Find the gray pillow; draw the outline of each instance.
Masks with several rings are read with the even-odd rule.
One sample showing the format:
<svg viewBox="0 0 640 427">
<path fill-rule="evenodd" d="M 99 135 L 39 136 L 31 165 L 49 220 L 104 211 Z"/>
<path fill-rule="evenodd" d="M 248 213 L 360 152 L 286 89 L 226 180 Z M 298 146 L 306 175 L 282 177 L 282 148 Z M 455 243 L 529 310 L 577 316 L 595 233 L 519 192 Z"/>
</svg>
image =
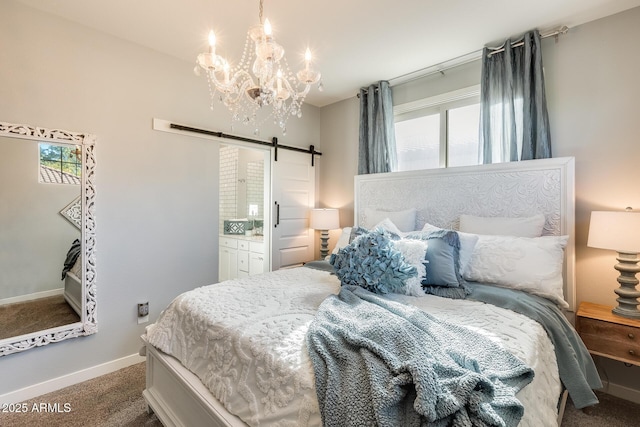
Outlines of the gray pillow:
<svg viewBox="0 0 640 427">
<path fill-rule="evenodd" d="M 420 282 L 425 286 L 458 287 L 462 286 L 463 281 L 459 273 L 459 256 L 460 242 L 458 234 L 454 231 L 441 229 L 428 234 L 422 238 L 428 241 L 428 248 L 426 254 L 427 265 L 425 278 Z"/>
</svg>

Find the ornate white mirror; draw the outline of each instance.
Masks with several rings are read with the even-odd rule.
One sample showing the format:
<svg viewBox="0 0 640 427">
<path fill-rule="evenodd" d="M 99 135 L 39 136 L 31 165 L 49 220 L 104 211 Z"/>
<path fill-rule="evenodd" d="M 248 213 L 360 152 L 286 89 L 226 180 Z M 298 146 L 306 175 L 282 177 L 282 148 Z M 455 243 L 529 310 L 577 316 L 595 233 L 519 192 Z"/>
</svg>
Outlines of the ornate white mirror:
<svg viewBox="0 0 640 427">
<path fill-rule="evenodd" d="M 0 122 L 0 356 L 12 354 L 47 344 L 97 332 L 96 317 L 96 291 L 95 172 L 95 135 Z"/>
</svg>

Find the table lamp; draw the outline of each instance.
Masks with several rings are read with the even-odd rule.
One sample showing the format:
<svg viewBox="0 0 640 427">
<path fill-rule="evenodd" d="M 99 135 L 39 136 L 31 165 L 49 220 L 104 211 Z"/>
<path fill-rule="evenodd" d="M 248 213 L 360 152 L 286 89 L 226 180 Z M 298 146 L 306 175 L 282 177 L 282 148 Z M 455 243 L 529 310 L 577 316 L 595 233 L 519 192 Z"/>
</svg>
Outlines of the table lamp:
<svg viewBox="0 0 640 427">
<path fill-rule="evenodd" d="M 618 306 L 612 310 L 614 314 L 629 318 L 640 319 L 640 312 L 638 308 L 640 292 L 635 286 L 640 282 L 636 277 L 636 273 L 640 272 L 638 253 L 640 253 L 640 212 L 634 212 L 629 208 L 625 211 L 593 211 L 591 216 L 587 246 L 595 248 L 614 250 L 618 252 L 618 263 L 613 267 L 621 273 L 617 279 L 621 286 L 614 291 L 618 296 Z"/>
<path fill-rule="evenodd" d="M 336 209 L 324 209 L 318 208 L 316 209 L 312 209 L 310 213 L 310 228 L 322 231 L 321 232 L 321 250 L 320 252 L 322 260 L 328 255 L 328 250 L 329 230 L 339 228 L 339 211 Z"/>
</svg>

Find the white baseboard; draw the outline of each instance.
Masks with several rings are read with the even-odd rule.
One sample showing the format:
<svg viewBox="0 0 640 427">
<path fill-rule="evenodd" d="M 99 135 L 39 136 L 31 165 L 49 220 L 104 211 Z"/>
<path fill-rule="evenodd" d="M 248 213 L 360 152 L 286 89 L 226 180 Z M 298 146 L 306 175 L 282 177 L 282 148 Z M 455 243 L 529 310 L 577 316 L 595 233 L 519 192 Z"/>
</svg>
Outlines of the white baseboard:
<svg viewBox="0 0 640 427">
<path fill-rule="evenodd" d="M 44 291 L 31 294 L 23 295 L 12 297 L 7 298 L 0 300 L 0 305 L 12 304 L 16 303 L 29 301 L 37 299 L 49 297 L 63 294 L 64 288 L 58 288 L 52 290 Z"/>
<path fill-rule="evenodd" d="M 0 396 L 0 405 L 5 404 L 22 402 L 78 383 L 98 377 L 141 362 L 145 361 L 145 358 L 137 354 L 128 356 L 85 369 L 43 382 L 1 395 Z"/>
<path fill-rule="evenodd" d="M 599 390 L 616 397 L 640 404 L 640 390 L 627 387 L 619 385 L 614 383 L 608 382 L 603 381 L 603 388 Z"/>
</svg>

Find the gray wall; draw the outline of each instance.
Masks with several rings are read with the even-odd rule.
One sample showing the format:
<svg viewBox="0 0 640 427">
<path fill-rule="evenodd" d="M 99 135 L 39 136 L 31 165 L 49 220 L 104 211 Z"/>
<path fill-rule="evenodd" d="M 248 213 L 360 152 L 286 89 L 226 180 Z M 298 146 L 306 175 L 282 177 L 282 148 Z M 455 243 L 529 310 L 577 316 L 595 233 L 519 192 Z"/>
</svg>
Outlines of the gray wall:
<svg viewBox="0 0 640 427">
<path fill-rule="evenodd" d="M 640 192 L 636 189 L 640 178 L 640 121 L 638 117 L 640 62 L 637 43 L 640 38 L 640 7 L 629 11 L 573 28 L 556 43 L 551 39 L 543 40 L 543 56 L 554 157 L 574 156 L 576 160 L 576 214 L 577 300 L 616 306 L 614 290 L 617 286 L 614 253 L 586 247 L 589 219 L 591 210 L 621 209 L 629 205 L 640 210 Z M 359 107 L 355 96 L 322 109 L 321 126 L 323 148 L 325 152 L 320 178 L 320 201 L 324 206 L 341 208 L 341 226 L 353 225 L 353 178 L 357 171 L 358 122 Z M 480 61 L 446 72 L 394 87 L 394 105 L 476 84 L 480 81 Z M 626 368 L 622 363 L 602 361 L 602 366 L 612 382 L 640 391 L 640 367 Z M 340 231 L 333 231 L 329 243 L 334 244 Z"/>
<path fill-rule="evenodd" d="M 0 1 L 0 121 L 58 128 L 97 135 L 96 156 L 97 160 L 96 183 L 98 333 L 0 358 L 0 395 L 136 353 L 145 325 L 137 325 L 136 303 L 150 301 L 150 318 L 155 319 L 164 307 L 181 292 L 216 281 L 218 268 L 218 142 L 155 131 L 151 128 L 154 117 L 200 127 L 253 137 L 253 130 L 238 125 L 231 132 L 229 115 L 221 108 L 210 111 L 207 82 L 193 74 L 193 62 L 184 62 L 87 28 L 34 10 L 9 0 Z M 320 114 L 317 108 L 305 106 L 302 119 L 290 119 L 285 137 L 273 124 L 261 130 L 261 138 L 278 137 L 281 144 L 307 147 L 311 144 L 320 147 Z"/>
</svg>

